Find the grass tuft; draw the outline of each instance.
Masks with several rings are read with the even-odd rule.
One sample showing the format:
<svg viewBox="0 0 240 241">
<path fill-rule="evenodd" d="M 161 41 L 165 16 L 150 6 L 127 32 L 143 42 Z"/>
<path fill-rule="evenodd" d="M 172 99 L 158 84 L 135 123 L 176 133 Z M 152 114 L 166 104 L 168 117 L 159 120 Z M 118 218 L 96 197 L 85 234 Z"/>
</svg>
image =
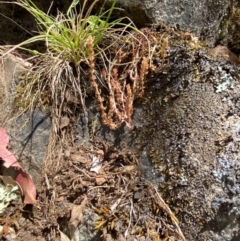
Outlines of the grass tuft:
<svg viewBox="0 0 240 241">
<path fill-rule="evenodd" d="M 142 32 L 136 28 L 131 20 L 127 18 L 120 18 L 112 21 L 111 17 L 117 1 L 114 0 L 109 10 L 105 11 L 102 5 L 98 14 L 93 15 L 92 11 L 99 0 L 95 0 L 90 3 L 86 0 L 80 5 L 79 0 L 74 0 L 65 14 L 58 11 L 56 17 L 42 11 L 30 0 L 18 0 L 13 2 L 31 13 L 37 21 L 39 29 L 37 35 L 11 48 L 4 56 L 18 48 L 26 50 L 33 54 L 33 66 L 19 85 L 17 93 L 17 100 L 22 106 L 24 111 L 38 107 L 46 110 L 52 116 L 53 146 L 62 141 L 66 128 L 61 128 L 61 118 L 66 117 L 71 121 L 76 113 L 83 115 L 87 122 L 88 116 L 85 100 L 90 88 L 98 102 L 98 108 L 101 114 L 102 123 L 114 130 L 124 123 L 132 129 L 131 119 L 133 112 L 133 103 L 135 99 L 143 96 L 145 76 L 152 67 L 151 59 L 159 42 L 149 31 Z M 25 47 L 27 45 L 38 41 L 46 43 L 46 52 L 42 53 Z M 154 45 L 150 46 L 149 37 Z M 52 146 L 49 151 L 54 152 Z"/>
</svg>

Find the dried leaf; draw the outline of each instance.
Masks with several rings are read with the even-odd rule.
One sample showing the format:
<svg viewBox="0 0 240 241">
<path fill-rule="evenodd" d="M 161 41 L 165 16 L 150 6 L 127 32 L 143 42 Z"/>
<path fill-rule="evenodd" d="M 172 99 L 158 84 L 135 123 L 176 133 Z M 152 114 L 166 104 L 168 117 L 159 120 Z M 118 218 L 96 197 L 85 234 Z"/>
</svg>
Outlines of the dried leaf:
<svg viewBox="0 0 240 241">
<path fill-rule="evenodd" d="M 89 159 L 86 157 L 80 154 L 72 154 L 71 156 L 71 160 L 72 159 L 74 163 L 82 163 L 83 164 L 90 163 L 90 159 Z"/>
<path fill-rule="evenodd" d="M 72 103 L 79 104 L 79 100 L 73 95 L 68 91 L 66 91 L 65 97 L 67 101 L 67 102 Z"/>
<path fill-rule="evenodd" d="M 24 196 L 25 196 L 24 201 L 24 203 L 29 204 L 35 204 L 36 202 L 36 189 L 31 177 L 28 173 L 24 171 L 19 163 L 15 157 L 11 152 L 7 150 L 7 146 L 9 141 L 9 137 L 6 132 L 5 129 L 0 127 L 0 158 L 4 161 L 3 165 L 7 168 L 12 167 L 16 167 L 18 168 L 18 172 L 17 176 L 15 180 L 17 181 L 21 188 Z"/>
<path fill-rule="evenodd" d="M 141 190 L 134 193 L 134 199 L 142 199 L 140 198 L 144 197 L 145 191 L 143 190 Z"/>
<path fill-rule="evenodd" d="M 16 240 L 17 236 L 15 230 L 13 228 L 6 225 L 2 226 L 1 224 L 0 226 L 0 237 L 3 237 L 5 241 L 6 240 Z"/>
<path fill-rule="evenodd" d="M 96 177 L 96 179 L 95 180 L 97 185 L 101 185 L 105 183 L 106 181 L 106 179 L 101 177 Z"/>
<path fill-rule="evenodd" d="M 11 176 L 0 176 L 0 177 L 2 180 L 5 186 L 9 184 L 13 186 L 17 185 L 18 187 L 19 185 L 16 181 L 15 182 Z"/>
<path fill-rule="evenodd" d="M 8 185 L 17 186 L 21 194 L 23 195 L 23 191 L 22 188 L 18 182 L 13 180 L 14 179 L 10 176 L 0 176 L 0 177 L 2 180 L 4 185 L 6 186 Z"/>
<path fill-rule="evenodd" d="M 112 212 L 113 212 L 120 203 L 122 199 L 123 198 L 120 198 L 116 200 L 113 205 L 112 204 L 110 208 Z"/>
<path fill-rule="evenodd" d="M 70 121 L 68 117 L 67 116 L 63 116 L 60 120 L 60 127 L 59 125 L 60 129 L 61 129 L 69 125 Z"/>
<path fill-rule="evenodd" d="M 88 200 L 87 197 L 88 196 L 85 196 L 81 204 L 79 205 L 73 205 L 73 207 L 71 213 L 71 218 L 69 224 L 73 226 L 75 227 L 73 228 L 77 228 L 78 224 L 82 221 L 83 215 L 83 211 L 86 205 Z"/>
<path fill-rule="evenodd" d="M 7 169 L 8 168 L 11 166 L 21 168 L 20 164 L 17 161 L 15 157 L 11 152 L 7 150 L 7 146 L 9 141 L 9 138 L 7 134 L 6 133 L 5 129 L 1 128 L 0 129 L 0 156 L 3 160 L 4 161 L 4 165 Z"/>
<path fill-rule="evenodd" d="M 96 225 L 94 229 L 96 230 L 100 230 L 107 222 L 107 220 L 100 220 L 102 221 L 98 221 L 97 220 Z"/>
<path fill-rule="evenodd" d="M 59 231 L 60 233 L 60 235 L 61 241 L 69 241 L 71 240 L 67 237 L 68 236 L 63 233 L 64 232 Z"/>
<path fill-rule="evenodd" d="M 132 166 L 127 166 L 119 167 L 114 169 L 115 172 L 128 173 L 130 173 L 136 170 L 136 166 L 130 165 Z"/>
<path fill-rule="evenodd" d="M 18 174 L 15 180 L 16 180 L 21 187 L 23 192 L 24 198 L 24 203 L 29 204 L 35 204 L 36 202 L 36 189 L 31 177 L 28 173 L 25 172 L 21 169 Z"/>
</svg>

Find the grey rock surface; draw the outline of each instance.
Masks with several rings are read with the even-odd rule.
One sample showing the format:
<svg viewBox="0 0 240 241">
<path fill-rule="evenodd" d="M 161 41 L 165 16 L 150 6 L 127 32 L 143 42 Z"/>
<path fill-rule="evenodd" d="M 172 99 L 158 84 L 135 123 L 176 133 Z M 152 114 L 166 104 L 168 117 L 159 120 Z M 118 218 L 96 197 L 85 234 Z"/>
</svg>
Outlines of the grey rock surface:
<svg viewBox="0 0 240 241">
<path fill-rule="evenodd" d="M 195 33 L 199 37 L 208 41 L 212 46 L 221 36 L 224 43 L 231 41 L 233 37 L 229 38 L 228 33 L 228 28 L 232 28 L 229 33 L 233 36 L 237 35 L 237 29 L 234 30 L 237 25 L 238 20 L 230 21 L 232 12 L 238 9 L 238 0 L 221 0 L 211 1 L 205 0 L 201 1 L 195 0 L 191 1 L 181 0 L 170 0 L 166 1 L 160 0 L 136 0 L 132 1 L 124 0 L 118 0 L 118 5 L 124 10 L 118 12 L 115 16 L 124 15 L 129 16 L 137 26 L 142 27 L 148 24 L 159 24 L 161 23 Z M 0 3 L 0 44 L 16 44 L 32 36 L 34 31 L 37 31 L 37 26 L 35 21 L 31 15 L 16 5 Z M 56 15 L 57 9 L 65 13 L 72 1 L 71 0 L 65 1 L 53 1 L 51 13 Z M 35 0 L 34 2 L 38 7 L 46 12 L 50 8 L 50 3 L 42 0 Z M 113 0 L 109 0 L 109 4 L 111 4 Z M 4 30 L 8 28 L 8 32 Z M 14 35 L 18 33 L 16 38 Z"/>
<path fill-rule="evenodd" d="M 92 241 L 96 241 L 101 240 L 101 236 L 99 232 L 94 229 L 95 225 L 95 223 L 98 219 L 98 215 L 94 213 L 90 210 L 85 210 L 84 213 L 84 217 L 81 225 L 77 228 L 77 232 L 79 235 L 74 234 L 78 237 L 79 237 L 79 241 L 83 241 L 87 240 Z"/>
<path fill-rule="evenodd" d="M 170 0 L 166 1 L 160 0 L 136 0 L 132 1 L 124 0 L 119 0 L 118 2 L 120 6 L 122 6 L 130 18 L 138 25 L 143 26 L 147 23 L 152 23 L 156 24 L 163 23 L 169 26 L 173 26 L 188 31 L 193 32 L 199 37 L 201 36 L 211 42 L 215 41 L 219 34 L 219 27 L 224 17 L 231 17 L 229 16 L 225 16 L 229 13 L 229 9 L 233 8 L 233 1 L 225 0 L 210 1 L 206 0 L 201 1 L 195 0 L 191 1 L 181 0 Z"/>
<path fill-rule="evenodd" d="M 238 200 L 240 196 L 239 187 L 239 164 L 240 160 L 239 151 L 239 99 L 240 95 L 239 74 L 239 68 L 233 66 L 226 62 L 214 61 L 201 50 L 193 54 L 179 47 L 171 50 L 170 64 L 172 63 L 167 75 L 162 74 L 155 76 L 148 93 L 152 93 L 146 103 L 145 112 L 138 116 L 142 126 L 138 127 L 136 131 L 138 149 L 142 150 L 140 157 L 141 162 L 145 162 L 146 157 L 151 160 L 161 176 L 160 189 L 164 198 L 170 205 L 179 219 L 185 234 L 189 240 L 212 240 L 217 241 L 238 240 L 240 234 L 239 219 L 239 205 Z"/>
<path fill-rule="evenodd" d="M 18 160 L 22 165 L 26 171 L 30 173 L 35 181 L 40 177 L 44 157 L 47 147 L 51 123 L 50 118 L 43 112 L 36 109 L 33 113 L 28 112 L 16 117 L 14 113 L 14 97 L 16 89 L 16 86 L 22 73 L 26 72 L 28 69 L 28 63 L 19 58 L 17 58 L 10 54 L 2 59 L 0 66 L 0 90 L 1 94 L 0 109 L 1 114 L 0 117 L 0 126 L 5 128 L 10 138 L 11 149 Z"/>
<path fill-rule="evenodd" d="M 16 119 L 14 119 L 8 126 L 8 132 L 11 137 L 11 146 L 15 151 L 15 155 L 22 164 L 25 170 L 30 173 L 34 181 L 37 183 L 37 179 L 41 177 L 43 162 L 47 149 L 50 131 L 51 125 L 51 121 L 48 115 L 41 111 L 37 109 L 32 112 L 28 112 L 23 114 Z"/>
<path fill-rule="evenodd" d="M 160 189 L 164 198 L 170 205 L 180 220 L 186 237 L 190 240 L 211 240 L 218 241 L 237 240 L 240 234 L 239 219 L 239 205 L 237 201 L 240 197 L 239 186 L 239 163 L 240 159 L 239 152 L 239 109 L 238 105 L 240 89 L 239 80 L 239 69 L 226 63 L 213 62 L 200 51 L 193 55 L 184 51 L 185 55 L 184 59 L 175 59 L 184 50 L 176 49 L 172 52 L 174 60 L 169 61 L 175 64 L 168 76 L 160 76 L 154 80 L 150 93 L 152 92 L 145 116 L 147 120 L 146 127 L 140 127 L 137 131 L 138 139 L 143 141 L 140 147 L 153 162 L 164 181 L 160 182 Z M 222 90 L 220 86 L 224 86 L 229 83 L 228 88 Z M 200 75 L 195 75 L 196 68 L 199 71 Z M 141 155 L 140 160 L 144 161 L 145 157 Z"/>
<path fill-rule="evenodd" d="M 229 62 L 221 60 L 215 60 L 203 49 L 191 52 L 184 44 L 170 48 L 169 52 L 170 56 L 168 62 L 160 73 L 154 76 L 148 83 L 144 100 L 136 103 L 133 121 L 135 128 L 131 131 L 124 127 L 114 132 L 105 127 L 100 127 L 96 130 L 97 136 L 114 144 L 115 148 L 120 149 L 127 146 L 133 150 L 139 158 L 140 163 L 139 168 L 144 176 L 159 189 L 161 195 L 179 219 L 181 227 L 187 240 L 202 241 L 210 240 L 215 241 L 237 241 L 240 236 L 239 213 L 240 183 L 240 157 L 239 153 L 240 137 L 240 110 L 239 106 L 240 92 L 240 86 L 239 81 L 240 69 Z"/>
</svg>

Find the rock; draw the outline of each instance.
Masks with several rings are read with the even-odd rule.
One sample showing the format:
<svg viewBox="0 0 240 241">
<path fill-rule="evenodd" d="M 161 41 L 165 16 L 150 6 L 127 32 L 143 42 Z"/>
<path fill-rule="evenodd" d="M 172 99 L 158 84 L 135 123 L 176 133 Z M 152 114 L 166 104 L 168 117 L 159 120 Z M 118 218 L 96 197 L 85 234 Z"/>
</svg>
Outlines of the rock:
<svg viewBox="0 0 240 241">
<path fill-rule="evenodd" d="M 186 31 L 194 32 L 198 37 L 202 36 L 202 37 L 210 42 L 214 43 L 218 37 L 220 24 L 224 17 L 226 18 L 226 22 L 230 18 L 229 11 L 233 8 L 233 4 L 231 1 L 227 0 L 207 1 L 209 0 L 200 1 L 196 0 L 191 1 L 179 0 L 170 0 L 166 1 L 156 0 L 148 1 L 150 0 L 137 0 L 133 1 L 123 0 L 119 0 L 118 2 L 120 6 L 124 9 L 129 17 L 139 26 L 143 26 L 150 23 L 156 24 L 163 23 L 169 26 L 174 26 L 182 29 Z M 111 2 L 114 0 L 108 0 Z"/>
<path fill-rule="evenodd" d="M 95 223 L 99 217 L 98 216 L 98 215 L 93 213 L 89 210 L 85 210 L 84 213 L 84 215 L 82 225 L 81 225 L 78 227 L 79 231 L 79 241 L 83 241 L 87 240 L 96 241 L 101 240 L 100 233 L 94 229 L 95 225 Z"/>
<path fill-rule="evenodd" d="M 123 127 L 119 130 L 111 131 L 104 127 L 100 127 L 96 132 L 98 136 L 114 144 L 115 148 L 120 149 L 127 146 L 133 150 L 139 158 L 141 173 L 159 189 L 161 195 L 179 220 L 182 231 L 188 240 L 204 241 L 209 240 L 216 241 L 237 240 L 240 235 L 240 229 L 237 221 L 240 217 L 239 206 L 240 191 L 239 164 L 240 158 L 239 154 L 240 136 L 240 86 L 239 81 L 240 71 L 239 67 L 231 63 L 231 58 L 214 60 L 212 53 L 208 54 L 207 49 L 190 50 L 186 45 L 180 45 L 169 47 L 169 58 L 163 69 L 150 80 L 148 80 L 144 98 L 136 104 L 133 118 L 134 130 L 130 131 Z"/>
<path fill-rule="evenodd" d="M 50 118 L 43 112 L 37 109 L 32 112 L 23 113 L 17 117 L 14 113 L 14 97 L 16 89 L 16 86 L 22 73 L 26 72 L 28 69 L 29 63 L 25 62 L 19 58 L 17 58 L 12 55 L 9 55 L 4 58 L 0 64 L 0 91 L 1 95 L 0 108 L 1 113 L 0 120 L 0 125 L 5 128 L 10 138 L 11 149 L 14 150 L 14 154 L 21 163 L 26 171 L 30 173 L 35 181 L 40 177 L 43 161 L 47 148 L 49 134 L 51 125 Z"/>
<path fill-rule="evenodd" d="M 36 22 L 32 15 L 22 8 L 12 3 L 15 1 L 9 1 L 7 2 L 1 1 L 0 6 L 0 45 L 7 45 L 18 44 L 23 41 L 33 36 L 38 29 L 37 23 Z M 69 5 L 71 4 L 72 0 L 60 1 L 47 2 L 43 0 L 34 0 L 33 2 L 43 11 L 47 12 L 51 5 L 51 13 L 56 15 L 57 9 L 61 11 L 66 12 Z M 36 43 L 35 46 L 36 49 Z"/>
<path fill-rule="evenodd" d="M 78 129 L 79 135 L 89 139 L 92 134 L 110 143 L 113 148 L 120 149 L 126 147 L 133 150 L 138 155 L 140 172 L 158 188 L 161 195 L 178 219 L 185 236 L 190 240 L 202 241 L 209 240 L 217 241 L 238 240 L 240 236 L 239 220 L 240 174 L 239 156 L 240 140 L 240 86 L 239 81 L 240 71 L 239 67 L 229 61 L 232 55 L 228 52 L 227 59 L 221 59 L 208 53 L 207 49 L 199 48 L 195 50 L 190 48 L 185 44 L 177 44 L 170 47 L 168 52 L 169 56 L 168 60 L 163 67 L 153 77 L 148 79 L 146 85 L 145 96 L 135 104 L 133 122 L 135 127 L 132 131 L 123 126 L 116 131 L 112 131 L 100 124 L 99 118 L 95 117 L 96 111 L 89 107 L 89 120 L 80 117 Z M 0 82 L 1 99 L 0 106 L 1 114 L 0 118 L 1 122 L 10 134 L 12 149 L 16 150 L 19 157 L 24 157 L 24 166 L 32 174 L 33 178 L 37 178 L 41 170 L 42 160 L 45 152 L 51 122 L 47 115 L 41 111 L 23 114 L 13 121 L 11 114 L 14 87 L 21 72 L 26 71 L 27 67 L 19 63 L 15 57 L 9 56 L 1 63 Z M 173 25 L 175 16 L 182 28 L 186 27 L 197 34 L 208 33 L 207 38 L 215 40 L 222 16 L 230 6 L 228 1 L 185 3 L 187 7 L 183 7 L 183 13 L 179 15 L 173 7 L 174 1 L 168 1 L 170 11 L 164 3 L 154 2 L 148 5 L 143 1 L 146 12 L 146 17 L 152 21 L 164 21 L 168 24 Z M 87 220 L 90 220 L 91 232 L 97 218 L 90 210 L 79 232 L 85 240 L 90 237 Z M 214 22 L 214 13 L 209 19 L 210 27 L 205 28 L 205 22 L 211 12 L 219 10 L 218 20 Z M 157 20 L 150 11 L 157 8 L 164 11 L 165 15 Z M 30 118 L 30 122 L 20 131 L 26 118 Z M 93 130 L 89 130 L 89 125 L 94 122 L 94 126 Z M 28 139 L 28 146 L 21 152 Z M 140 2 L 134 1 L 136 9 Z M 193 11 L 194 6 L 199 12 Z"/>
<path fill-rule="evenodd" d="M 27 66 L 28 64 L 23 62 L 21 59 L 19 59 L 12 55 L 9 55 L 2 59 L 1 58 L 0 67 L 0 90 L 1 94 L 0 99 L 0 110 L 1 114 L 0 119 L 0 123 L 4 123 L 9 117 L 11 115 L 13 104 L 12 106 L 13 100 L 13 95 L 11 95 L 11 93 L 15 87 L 18 81 L 18 79 L 21 74 L 22 73 L 27 70 Z"/>
<path fill-rule="evenodd" d="M 23 164 L 25 171 L 30 173 L 34 181 L 37 182 L 37 179 L 41 177 L 42 168 L 45 155 L 46 155 L 49 138 L 51 123 L 50 117 L 40 110 L 37 109 L 33 111 L 25 113 L 8 123 L 7 130 L 11 137 L 11 147 L 15 150 L 15 154 L 18 159 Z"/>
<path fill-rule="evenodd" d="M 176 0 L 161 1 L 159 0 L 136 0 L 132 1 L 124 0 L 118 0 L 118 5 L 125 10 L 116 13 L 116 16 L 123 15 L 130 17 L 139 28 L 151 24 L 159 24 L 161 23 L 195 33 L 199 37 L 208 41 L 212 46 L 219 39 L 225 44 L 230 43 L 232 47 L 236 49 L 236 41 L 237 43 L 237 49 L 239 49 L 238 38 L 239 27 L 238 24 L 239 0 L 224 0 L 210 1 L 206 0 L 202 1 L 192 0 L 194 1 Z M 32 36 L 33 32 L 37 30 L 36 23 L 31 15 L 16 5 L 10 4 L 0 3 L 0 33 L 0 44 L 16 44 Z M 66 12 L 72 1 L 71 0 L 63 1 L 54 1 L 50 11 L 54 15 L 58 10 Z M 35 0 L 34 3 L 41 9 L 46 12 L 50 8 L 50 3 L 42 0 Z M 109 4 L 110 6 L 113 0 L 109 0 Z M 8 32 L 4 30 L 8 28 Z M 104 0 L 99 3 L 102 4 Z"/>
<path fill-rule="evenodd" d="M 240 15 L 240 1 L 233 1 L 233 7 L 230 9 L 229 14 L 230 18 L 225 18 L 222 24 L 220 34 L 220 43 L 228 46 L 233 52 L 238 54 L 239 56 L 240 50 L 240 43 L 239 39 L 240 35 L 239 36 L 240 28 L 240 21 L 239 23 Z"/>
<path fill-rule="evenodd" d="M 238 188 L 239 156 L 236 151 L 239 145 L 238 117 L 239 113 L 239 108 L 236 104 L 239 98 L 240 85 L 238 83 L 239 69 L 225 63 L 219 65 L 210 61 L 200 52 L 199 57 L 187 60 L 177 74 L 177 69 L 181 61 L 176 65 L 169 77 L 169 83 L 160 89 L 152 87 L 153 95 L 150 100 L 152 110 L 145 114 L 153 120 L 139 130 L 143 140 L 144 150 L 159 169 L 164 181 L 160 185 L 164 199 L 170 204 L 180 221 L 184 223 L 182 227 L 186 236 L 190 240 L 233 240 L 240 232 L 235 220 L 240 217 L 237 211 L 239 207 L 235 200 L 239 198 L 239 192 Z M 196 68 L 200 70 L 200 81 L 196 75 L 190 73 L 194 62 L 198 64 Z M 226 83 L 230 83 L 227 88 L 219 92 L 220 86 Z M 159 76 L 160 85 L 164 80 Z M 208 235 L 203 238 L 203 233 Z"/>
</svg>

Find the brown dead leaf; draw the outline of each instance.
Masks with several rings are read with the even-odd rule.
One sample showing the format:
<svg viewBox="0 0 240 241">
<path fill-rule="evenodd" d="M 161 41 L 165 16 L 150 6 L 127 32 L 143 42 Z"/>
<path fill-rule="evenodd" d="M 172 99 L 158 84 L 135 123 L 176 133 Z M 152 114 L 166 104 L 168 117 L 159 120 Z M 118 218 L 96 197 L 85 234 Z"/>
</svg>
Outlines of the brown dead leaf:
<svg viewBox="0 0 240 241">
<path fill-rule="evenodd" d="M 96 179 L 95 180 L 97 185 L 101 185 L 105 183 L 106 181 L 106 179 L 101 177 L 96 177 Z"/>
<path fill-rule="evenodd" d="M 67 237 L 68 236 L 63 233 L 64 232 L 59 231 L 60 233 L 60 235 L 61 241 L 69 241 L 71 240 Z"/>
<path fill-rule="evenodd" d="M 68 157 L 70 156 L 70 150 L 65 150 L 64 153 L 65 156 Z"/>
<path fill-rule="evenodd" d="M 133 172 L 136 168 L 136 166 L 132 165 L 131 166 L 127 166 L 116 168 L 114 170 L 115 172 L 128 173 L 129 173 Z"/>
<path fill-rule="evenodd" d="M 0 180 L 1 178 L 5 186 L 11 185 L 12 186 L 18 186 L 19 189 L 21 194 L 23 194 L 23 191 L 21 185 L 19 185 L 19 183 L 13 180 L 14 179 L 10 176 L 0 176 Z"/>
<path fill-rule="evenodd" d="M 79 205 L 73 205 L 71 213 L 71 218 L 69 224 L 69 225 L 75 227 L 73 228 L 77 228 L 77 227 L 82 220 L 83 216 L 83 211 L 86 205 L 88 200 L 87 196 L 85 196 L 81 204 Z"/>
<path fill-rule="evenodd" d="M 21 188 L 17 182 L 13 180 L 14 179 L 10 176 L 0 176 L 0 177 L 2 180 L 5 186 L 9 184 L 13 186 L 18 185 L 20 188 L 21 190 Z"/>
<path fill-rule="evenodd" d="M 67 101 L 67 102 L 76 103 L 74 104 L 79 104 L 79 100 L 73 95 L 68 91 L 66 91 L 65 97 Z"/>
<path fill-rule="evenodd" d="M 15 180 L 19 185 L 21 188 L 22 193 L 24 196 L 24 203 L 27 204 L 35 204 L 36 202 L 36 188 L 31 177 L 28 173 L 24 171 L 20 164 L 17 160 L 15 156 L 7 149 L 7 146 L 9 142 L 9 137 L 6 132 L 5 128 L 0 127 L 0 157 L 4 162 L 4 164 L 3 164 L 6 168 L 13 167 L 17 168 L 18 170 L 17 176 L 16 176 Z"/>
<path fill-rule="evenodd" d="M 60 120 L 60 127 L 59 125 L 60 129 L 62 129 L 67 126 L 69 125 L 70 121 L 70 120 L 67 116 L 63 116 Z"/>
<path fill-rule="evenodd" d="M 16 240 L 17 235 L 16 234 L 15 230 L 11 227 L 7 226 L 9 225 L 3 225 L 5 226 L 0 225 L 0 237 L 3 238 L 5 239 L 3 240 Z"/>
<path fill-rule="evenodd" d="M 37 202 L 36 199 L 36 188 L 34 184 L 30 175 L 21 169 L 20 169 L 18 174 L 15 180 L 16 180 L 21 187 L 22 193 L 23 191 L 24 199 L 24 203 L 29 204 L 34 204 Z"/>
<path fill-rule="evenodd" d="M 85 164 L 89 163 L 90 165 L 91 161 L 89 157 L 88 159 L 87 157 L 80 154 L 72 154 L 71 156 L 71 160 L 72 159 L 74 163 L 80 163 Z"/>
<path fill-rule="evenodd" d="M 96 152 L 96 156 L 97 156 L 102 159 L 104 156 L 104 151 L 100 149 L 99 148 Z"/>
<path fill-rule="evenodd" d="M 57 202 L 61 202 L 65 200 L 65 197 L 63 196 L 61 196 L 57 198 L 56 199 Z"/>
<path fill-rule="evenodd" d="M 124 167 L 123 168 L 123 172 L 131 172 L 135 170 L 136 168 L 136 166 L 126 166 Z"/>
</svg>

